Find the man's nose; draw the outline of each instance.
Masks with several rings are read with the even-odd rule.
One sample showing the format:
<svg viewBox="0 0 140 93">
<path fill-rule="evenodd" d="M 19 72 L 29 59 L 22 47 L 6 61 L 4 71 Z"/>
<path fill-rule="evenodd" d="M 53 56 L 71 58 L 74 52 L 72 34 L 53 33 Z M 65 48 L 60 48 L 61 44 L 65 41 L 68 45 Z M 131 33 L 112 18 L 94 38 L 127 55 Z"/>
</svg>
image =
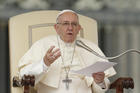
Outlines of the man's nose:
<svg viewBox="0 0 140 93">
<path fill-rule="evenodd" d="M 68 29 L 72 30 L 73 28 L 72 24 L 71 23 L 68 25 Z"/>
</svg>

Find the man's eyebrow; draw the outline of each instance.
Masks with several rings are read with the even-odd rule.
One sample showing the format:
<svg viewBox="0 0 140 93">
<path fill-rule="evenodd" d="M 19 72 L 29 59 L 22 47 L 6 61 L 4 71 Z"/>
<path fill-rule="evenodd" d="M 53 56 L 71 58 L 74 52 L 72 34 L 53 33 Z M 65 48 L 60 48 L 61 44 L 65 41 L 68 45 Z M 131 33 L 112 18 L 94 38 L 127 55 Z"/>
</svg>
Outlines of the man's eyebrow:
<svg viewBox="0 0 140 93">
<path fill-rule="evenodd" d="M 61 22 L 66 22 L 77 23 L 74 21 L 70 22 L 72 21 L 63 21 Z"/>
<path fill-rule="evenodd" d="M 69 21 L 62 21 L 65 22 L 71 22 Z"/>
</svg>

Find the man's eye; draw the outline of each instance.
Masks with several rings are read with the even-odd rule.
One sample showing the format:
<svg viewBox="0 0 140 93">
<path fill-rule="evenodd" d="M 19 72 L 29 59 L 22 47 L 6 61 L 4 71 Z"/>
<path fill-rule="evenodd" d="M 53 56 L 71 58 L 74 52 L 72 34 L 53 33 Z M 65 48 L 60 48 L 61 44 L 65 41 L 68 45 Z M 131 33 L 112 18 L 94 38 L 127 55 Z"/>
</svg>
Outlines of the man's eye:
<svg viewBox="0 0 140 93">
<path fill-rule="evenodd" d="M 77 23 L 72 23 L 73 26 L 77 26 Z"/>
<path fill-rule="evenodd" d="M 69 23 L 63 23 L 63 25 L 69 25 Z"/>
</svg>

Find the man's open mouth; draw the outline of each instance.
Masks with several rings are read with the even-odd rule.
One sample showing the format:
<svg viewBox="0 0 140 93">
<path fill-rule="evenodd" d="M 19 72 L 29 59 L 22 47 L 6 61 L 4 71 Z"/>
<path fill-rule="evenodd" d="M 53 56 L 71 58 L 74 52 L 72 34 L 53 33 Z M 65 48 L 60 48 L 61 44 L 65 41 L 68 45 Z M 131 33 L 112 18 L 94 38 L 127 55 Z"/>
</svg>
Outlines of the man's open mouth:
<svg viewBox="0 0 140 93">
<path fill-rule="evenodd" d="M 67 35 L 73 35 L 73 33 L 67 33 Z"/>
</svg>

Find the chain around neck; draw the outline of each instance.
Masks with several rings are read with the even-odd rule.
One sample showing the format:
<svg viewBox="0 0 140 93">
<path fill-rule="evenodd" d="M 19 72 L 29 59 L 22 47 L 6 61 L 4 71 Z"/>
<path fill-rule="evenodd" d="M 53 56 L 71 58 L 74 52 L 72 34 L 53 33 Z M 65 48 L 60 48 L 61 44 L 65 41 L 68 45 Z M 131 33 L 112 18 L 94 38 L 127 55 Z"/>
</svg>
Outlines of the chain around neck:
<svg viewBox="0 0 140 93">
<path fill-rule="evenodd" d="M 64 60 L 64 55 L 65 51 L 63 52 L 63 56 L 61 55 L 62 62 L 64 66 L 64 69 L 66 73 L 66 76 L 69 76 L 70 67 L 69 66 L 67 70 L 67 66 L 66 68 Z M 72 64 L 74 56 L 76 44 L 74 40 L 74 47 L 71 60 L 70 63 Z M 60 44 L 59 40 L 59 36 L 57 34 L 57 38 L 58 46 L 60 48 L 60 52 L 62 50 Z M 65 42 L 65 46 L 68 46 L 66 44 Z M 60 39 L 61 39 L 61 38 L 60 37 Z"/>
</svg>

